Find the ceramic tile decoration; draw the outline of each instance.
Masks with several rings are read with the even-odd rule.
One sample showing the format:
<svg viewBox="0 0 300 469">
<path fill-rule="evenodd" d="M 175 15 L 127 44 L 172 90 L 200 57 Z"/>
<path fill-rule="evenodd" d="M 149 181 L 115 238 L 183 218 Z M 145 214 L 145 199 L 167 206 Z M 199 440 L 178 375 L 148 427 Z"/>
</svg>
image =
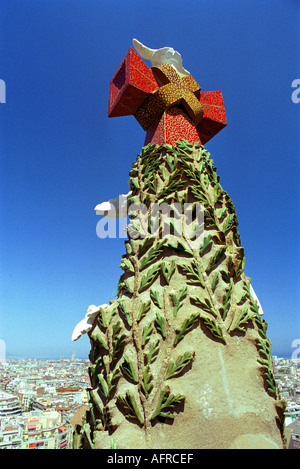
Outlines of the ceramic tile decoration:
<svg viewBox="0 0 300 469">
<path fill-rule="evenodd" d="M 172 144 L 181 138 L 188 135 L 193 143 L 204 144 L 226 126 L 226 115 L 221 91 L 209 92 L 200 92 L 201 88 L 191 75 L 180 76 L 176 70 L 170 64 L 162 63 L 149 68 L 132 48 L 130 48 L 110 83 L 108 116 L 113 117 L 133 115 L 147 133 L 144 144 L 153 143 L 160 144 L 167 143 Z"/>
</svg>

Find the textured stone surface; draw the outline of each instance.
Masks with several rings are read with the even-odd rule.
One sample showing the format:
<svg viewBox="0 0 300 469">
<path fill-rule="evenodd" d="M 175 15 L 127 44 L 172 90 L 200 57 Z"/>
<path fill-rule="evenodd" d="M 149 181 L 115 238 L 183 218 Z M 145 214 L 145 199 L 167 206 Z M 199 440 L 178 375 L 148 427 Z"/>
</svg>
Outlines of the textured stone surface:
<svg viewBox="0 0 300 469">
<path fill-rule="evenodd" d="M 183 203 L 204 204 L 204 231 L 201 244 L 192 245 L 188 228 L 177 237 L 173 231 L 166 239 L 162 236 L 166 224 L 171 224 L 167 215 L 154 217 L 151 221 L 138 210 L 132 213 L 128 228 L 129 240 L 125 242 L 126 253 L 122 258 L 121 267 L 124 272 L 120 278 L 117 299 L 111 301 L 109 306 L 101 309 L 89 334 L 91 342 L 90 366 L 91 389 L 89 394 L 91 409 L 79 434 L 82 447 L 110 448 L 115 445 L 119 448 L 189 449 L 206 448 L 284 448 L 283 419 L 284 408 L 272 373 L 271 346 L 266 334 L 267 325 L 259 315 L 257 303 L 251 295 L 249 278 L 244 275 L 244 250 L 241 245 L 236 214 L 232 200 L 221 186 L 212 159 L 203 146 L 182 141 L 173 145 L 149 145 L 143 149 L 130 173 L 133 187 L 132 203 L 142 202 L 150 210 L 154 203 L 176 204 L 177 212 Z M 144 236 L 150 224 L 158 229 L 159 237 Z M 197 229 L 201 222 L 192 220 L 190 228 Z M 183 221 L 184 212 L 177 217 Z"/>
<path fill-rule="evenodd" d="M 245 258 L 239 234 L 237 217 L 233 201 L 221 185 L 213 161 L 203 145 L 227 124 L 221 91 L 200 93 L 200 87 L 185 69 L 182 78 L 168 66 L 160 65 L 151 71 L 130 48 L 112 81 L 110 88 L 109 116 L 137 114 L 142 110 L 143 118 L 154 109 L 146 136 L 146 143 L 129 173 L 131 187 L 128 235 L 120 267 L 124 271 L 119 280 L 117 298 L 100 309 L 88 333 L 91 341 L 89 406 L 82 427 L 77 429 L 75 446 L 83 448 L 116 449 L 175 449 L 284 448 L 284 408 L 273 376 L 270 341 L 267 337 L 267 323 L 260 317 L 258 304 L 251 291 L 251 279 L 244 274 Z M 162 92 L 163 107 L 155 103 L 155 93 L 170 85 L 167 95 Z M 202 112 L 198 112 L 192 101 L 196 99 Z M 154 56 L 156 52 L 146 48 L 146 53 Z M 147 99 L 156 106 L 147 108 Z M 158 49 L 159 58 L 167 51 Z M 160 208 L 155 214 L 153 207 Z"/>
</svg>

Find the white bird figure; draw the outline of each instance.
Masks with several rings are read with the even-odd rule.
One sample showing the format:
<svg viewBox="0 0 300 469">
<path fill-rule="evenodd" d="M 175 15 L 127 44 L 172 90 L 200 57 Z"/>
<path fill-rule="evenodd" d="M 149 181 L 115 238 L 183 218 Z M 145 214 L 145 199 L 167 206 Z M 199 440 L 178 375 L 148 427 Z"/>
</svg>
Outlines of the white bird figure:
<svg viewBox="0 0 300 469">
<path fill-rule="evenodd" d="M 259 300 L 258 299 L 258 298 L 251 284 L 250 285 L 250 291 L 252 296 L 253 296 L 257 303 L 259 314 L 262 316 L 264 313 Z"/>
<path fill-rule="evenodd" d="M 97 214 L 106 216 L 110 218 L 115 218 L 126 217 L 128 212 L 127 199 L 131 196 L 132 192 L 131 191 L 126 194 L 122 194 L 115 198 L 105 202 L 98 204 L 94 209 Z"/>
<path fill-rule="evenodd" d="M 180 54 L 171 47 L 165 47 L 158 49 L 151 49 L 144 45 L 136 39 L 133 39 L 133 43 L 134 47 L 139 55 L 143 58 L 150 61 L 153 67 L 154 66 L 164 63 L 169 63 L 177 72 L 181 77 L 186 76 L 191 74 L 182 66 L 182 59 Z"/>
<path fill-rule="evenodd" d="M 100 309 L 108 306 L 107 304 L 103 304 L 99 306 L 91 305 L 88 307 L 87 312 L 83 320 L 82 320 L 76 325 L 72 334 L 72 341 L 76 341 L 77 340 L 84 334 L 88 332 L 92 328 L 93 322 L 97 314 L 99 313 Z"/>
</svg>

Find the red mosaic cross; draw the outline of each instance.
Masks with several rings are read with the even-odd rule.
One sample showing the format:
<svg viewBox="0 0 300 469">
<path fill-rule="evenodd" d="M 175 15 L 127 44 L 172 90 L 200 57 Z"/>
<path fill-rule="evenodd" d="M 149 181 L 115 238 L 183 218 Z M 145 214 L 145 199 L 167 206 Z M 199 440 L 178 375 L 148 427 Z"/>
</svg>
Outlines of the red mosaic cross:
<svg viewBox="0 0 300 469">
<path fill-rule="evenodd" d="M 200 122 L 195 123 L 187 105 L 184 99 L 165 109 L 159 116 L 155 122 L 150 125 L 146 130 L 145 144 L 152 143 L 160 144 L 165 143 L 173 144 L 178 140 L 183 138 L 194 144 L 198 142 L 203 145 L 227 125 L 223 99 L 221 91 L 207 92 L 200 92 L 200 87 L 194 94 L 203 108 L 203 116 Z M 130 48 L 110 83 L 109 97 L 108 116 L 113 117 L 132 115 L 138 119 L 140 111 L 147 99 L 160 89 L 160 86 L 154 75 L 153 71 L 148 67 L 134 50 Z"/>
</svg>

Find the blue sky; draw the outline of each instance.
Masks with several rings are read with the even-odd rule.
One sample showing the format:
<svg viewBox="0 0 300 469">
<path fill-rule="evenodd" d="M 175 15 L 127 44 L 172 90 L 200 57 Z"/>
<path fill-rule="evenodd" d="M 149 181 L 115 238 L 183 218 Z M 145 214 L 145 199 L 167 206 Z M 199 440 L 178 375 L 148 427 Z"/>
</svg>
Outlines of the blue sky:
<svg viewBox="0 0 300 469">
<path fill-rule="evenodd" d="M 228 126 L 206 145 L 217 166 L 223 188 L 230 194 L 236 207 L 242 244 L 246 255 L 245 273 L 250 277 L 264 310 L 274 354 L 290 356 L 293 351 L 292 341 L 300 339 L 299 300 L 299 201 L 299 141 L 300 105 L 291 101 L 292 81 L 300 78 L 299 44 L 300 8 L 298 0 L 144 0 L 111 1 L 95 0 L 2 0 L 0 6 L 0 78 L 6 82 L 6 103 L 0 104 L 0 220 L 1 232 L 0 259 L 0 339 L 5 341 L 7 354 L 29 357 L 70 357 L 73 351 L 80 357 L 88 358 L 89 342 L 86 336 L 74 343 L 70 342 L 73 328 L 84 316 L 89 305 L 106 303 L 115 298 L 117 283 L 122 272 L 119 265 L 125 250 L 123 239 L 98 239 L 95 227 L 99 219 L 93 210 L 96 204 L 128 191 L 128 173 L 144 143 L 145 133 L 133 117 L 107 119 L 109 82 L 135 37 L 151 48 L 171 46 L 182 54 L 184 64 L 205 91 L 222 90 L 228 122 Z"/>
</svg>

